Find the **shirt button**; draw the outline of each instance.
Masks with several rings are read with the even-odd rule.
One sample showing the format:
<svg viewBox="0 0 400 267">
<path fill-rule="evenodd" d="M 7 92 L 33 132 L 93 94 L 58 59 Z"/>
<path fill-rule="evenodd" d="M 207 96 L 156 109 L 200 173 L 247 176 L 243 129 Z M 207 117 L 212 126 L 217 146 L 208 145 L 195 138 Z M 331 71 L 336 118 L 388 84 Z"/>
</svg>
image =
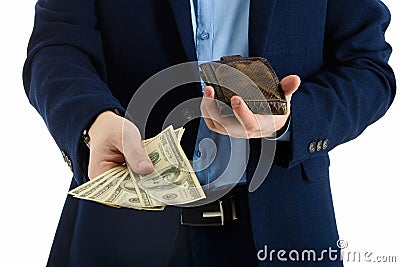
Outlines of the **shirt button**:
<svg viewBox="0 0 400 267">
<path fill-rule="evenodd" d="M 189 121 L 192 120 L 193 116 L 192 112 L 189 110 L 185 110 L 183 113 L 184 118 Z"/>
<path fill-rule="evenodd" d="M 208 32 L 204 31 L 203 31 L 200 36 L 202 40 L 206 40 L 209 39 L 209 35 L 210 36 Z"/>
<path fill-rule="evenodd" d="M 316 150 L 316 143 L 315 142 L 311 142 L 309 145 L 309 148 L 308 149 L 310 153 L 314 153 Z"/>
</svg>

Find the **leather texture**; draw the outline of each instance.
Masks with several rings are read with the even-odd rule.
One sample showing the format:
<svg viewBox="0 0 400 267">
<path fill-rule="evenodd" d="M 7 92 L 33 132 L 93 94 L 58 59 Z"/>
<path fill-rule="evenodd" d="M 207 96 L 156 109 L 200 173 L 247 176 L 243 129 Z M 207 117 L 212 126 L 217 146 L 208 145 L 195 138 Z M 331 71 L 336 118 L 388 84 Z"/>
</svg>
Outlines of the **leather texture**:
<svg viewBox="0 0 400 267">
<path fill-rule="evenodd" d="M 221 57 L 221 61 L 209 62 L 200 64 L 200 75 L 207 85 L 213 86 L 215 93 L 215 97 L 217 100 L 217 106 L 221 116 L 227 116 L 233 114 L 230 103 L 231 96 L 239 95 L 245 102 L 253 113 L 260 114 L 264 114 L 283 115 L 287 113 L 287 103 L 283 92 L 280 86 L 278 78 L 267 59 L 262 57 L 243 57 L 239 55 Z"/>
</svg>

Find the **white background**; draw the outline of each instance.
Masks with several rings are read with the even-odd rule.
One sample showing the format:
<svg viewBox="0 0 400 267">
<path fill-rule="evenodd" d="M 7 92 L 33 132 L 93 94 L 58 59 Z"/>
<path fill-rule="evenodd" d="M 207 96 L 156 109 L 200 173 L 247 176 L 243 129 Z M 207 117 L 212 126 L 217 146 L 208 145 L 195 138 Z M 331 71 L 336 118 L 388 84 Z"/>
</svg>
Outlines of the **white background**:
<svg viewBox="0 0 400 267">
<path fill-rule="evenodd" d="M 26 46 L 33 26 L 34 0 L 4 2 L 0 11 L 0 71 L 1 161 L 1 186 L 0 203 L 1 207 L 0 244 L 0 266 L 45 266 L 58 221 L 71 177 L 71 173 L 63 160 L 60 152 L 46 128 L 41 118 L 29 104 L 22 86 L 21 72 L 26 53 Z M 397 256 L 397 264 L 357 263 L 347 263 L 346 266 L 399 266 L 400 258 L 399 242 L 400 238 L 400 227 L 399 208 L 400 199 L 399 188 L 400 142 L 398 137 L 400 130 L 400 101 L 398 97 L 385 117 L 370 127 L 356 140 L 338 147 L 331 152 L 331 183 L 338 226 L 341 238 L 349 243 L 348 251 L 372 252 L 376 255 Z M 400 43 L 398 34 L 400 29 L 400 0 L 385 0 L 392 13 L 392 23 L 387 33 L 387 40 L 392 44 L 394 51 L 390 62 L 400 80 Z"/>
</svg>

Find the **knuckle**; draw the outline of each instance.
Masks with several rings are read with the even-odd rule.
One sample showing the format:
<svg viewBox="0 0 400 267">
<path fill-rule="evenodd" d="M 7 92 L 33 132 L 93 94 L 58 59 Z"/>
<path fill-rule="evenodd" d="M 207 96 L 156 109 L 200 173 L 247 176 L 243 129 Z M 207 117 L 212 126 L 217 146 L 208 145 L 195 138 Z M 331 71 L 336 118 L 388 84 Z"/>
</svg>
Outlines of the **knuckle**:
<svg viewBox="0 0 400 267">
<path fill-rule="evenodd" d="M 205 120 L 206 125 L 209 129 L 214 130 L 215 129 L 214 124 L 210 119 L 206 119 L 205 117 L 204 122 Z"/>
<path fill-rule="evenodd" d="M 221 131 L 225 132 L 226 130 L 226 129 L 222 124 L 218 123 L 216 123 L 216 128 L 220 131 Z"/>
<path fill-rule="evenodd" d="M 251 133 L 256 131 L 260 129 L 259 128 L 257 125 L 252 124 L 248 124 L 246 127 L 246 130 Z"/>
</svg>

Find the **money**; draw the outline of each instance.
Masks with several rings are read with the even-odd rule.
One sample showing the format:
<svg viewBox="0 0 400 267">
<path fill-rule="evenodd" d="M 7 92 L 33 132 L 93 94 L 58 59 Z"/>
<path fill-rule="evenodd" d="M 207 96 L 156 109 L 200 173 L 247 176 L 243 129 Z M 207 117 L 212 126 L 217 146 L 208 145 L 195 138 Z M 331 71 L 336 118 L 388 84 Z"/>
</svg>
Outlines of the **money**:
<svg viewBox="0 0 400 267">
<path fill-rule="evenodd" d="M 102 174 L 86 183 L 70 191 L 69 193 L 75 196 L 76 195 L 78 195 L 84 191 L 91 188 L 91 187 L 105 179 L 109 176 L 114 175 L 120 171 L 124 169 L 123 166 L 118 166 Z"/>
<path fill-rule="evenodd" d="M 146 175 L 140 175 L 133 173 L 131 174 L 142 193 L 138 196 L 143 198 L 143 203 L 145 207 L 150 207 L 157 206 L 161 203 L 168 205 L 184 204 L 193 202 L 197 200 L 205 198 L 204 193 L 192 168 L 182 149 L 179 144 L 177 137 L 173 130 L 172 125 L 163 131 L 156 137 L 152 139 L 146 144 L 145 148 L 149 156 L 153 163 L 155 169 L 153 173 Z"/>
<path fill-rule="evenodd" d="M 93 201 L 114 207 L 120 207 L 137 209 L 142 210 L 162 210 L 168 205 L 177 205 L 190 203 L 205 198 L 205 194 L 191 165 L 179 143 L 184 133 L 184 128 L 174 129 L 171 125 L 156 136 L 143 141 L 144 147 L 148 155 L 154 166 L 154 171 L 147 175 L 140 175 L 133 172 L 126 164 L 118 166 L 79 186 L 68 192 L 76 198 Z"/>
</svg>

